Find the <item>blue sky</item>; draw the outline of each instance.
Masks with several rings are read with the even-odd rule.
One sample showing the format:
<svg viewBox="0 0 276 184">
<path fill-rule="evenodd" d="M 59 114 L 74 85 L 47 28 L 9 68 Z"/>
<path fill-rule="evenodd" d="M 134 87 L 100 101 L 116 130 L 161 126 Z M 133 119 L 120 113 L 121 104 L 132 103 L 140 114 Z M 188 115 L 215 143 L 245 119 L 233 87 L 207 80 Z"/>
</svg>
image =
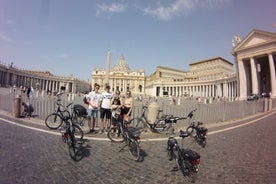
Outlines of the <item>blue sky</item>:
<svg viewBox="0 0 276 184">
<path fill-rule="evenodd" d="M 270 0 L 138 0 L 14 0 L 0 0 L 0 62 L 6 64 L 13 62 L 16 67 L 24 69 L 37 70 L 46 70 L 56 75 L 63 76 L 68 76 L 72 75 L 85 80 L 90 79 L 92 69 L 96 67 L 105 68 L 107 50 L 111 50 L 111 68 L 123 54 L 131 69 L 145 69 L 147 76 L 155 71 L 157 66 L 164 66 L 188 71 L 190 63 L 215 57 L 222 57 L 233 63 L 234 59 L 231 54 L 233 37 L 238 34 L 242 38 L 246 37 L 253 29 L 258 29 L 276 33 L 276 0 Z"/>
</svg>

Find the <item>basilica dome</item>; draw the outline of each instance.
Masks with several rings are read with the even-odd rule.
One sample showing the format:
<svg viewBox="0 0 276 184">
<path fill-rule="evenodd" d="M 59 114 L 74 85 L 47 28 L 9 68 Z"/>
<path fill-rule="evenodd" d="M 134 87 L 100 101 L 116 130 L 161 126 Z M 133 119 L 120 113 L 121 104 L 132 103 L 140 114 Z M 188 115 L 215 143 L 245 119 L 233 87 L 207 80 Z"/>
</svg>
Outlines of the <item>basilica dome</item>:
<svg viewBox="0 0 276 184">
<path fill-rule="evenodd" d="M 125 72 L 126 70 L 126 72 L 130 70 L 129 66 L 125 59 L 123 55 L 121 55 L 119 59 L 116 63 L 112 69 L 112 71 L 121 72 Z"/>
</svg>

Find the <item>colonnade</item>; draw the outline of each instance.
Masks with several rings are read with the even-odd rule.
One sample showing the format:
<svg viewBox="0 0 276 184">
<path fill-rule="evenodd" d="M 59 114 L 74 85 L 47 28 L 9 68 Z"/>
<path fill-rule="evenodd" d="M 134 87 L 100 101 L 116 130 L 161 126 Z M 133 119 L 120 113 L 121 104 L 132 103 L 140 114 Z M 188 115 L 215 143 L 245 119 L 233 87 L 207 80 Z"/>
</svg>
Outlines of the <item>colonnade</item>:
<svg viewBox="0 0 276 184">
<path fill-rule="evenodd" d="M 208 84 L 203 84 L 205 83 L 199 84 L 187 84 L 179 85 L 175 84 L 167 85 L 162 85 L 156 86 L 156 90 L 157 96 L 163 96 L 163 94 L 166 94 L 170 96 L 177 96 L 202 97 L 206 98 L 215 97 L 222 98 L 220 97 L 226 98 L 232 100 L 236 98 L 237 96 L 237 83 L 236 78 L 233 78 L 229 80 L 219 81 L 215 81 L 214 83 Z"/>
<path fill-rule="evenodd" d="M 271 98 L 275 98 L 276 96 L 276 88 L 275 65 L 275 53 L 265 53 L 267 54 L 262 53 L 261 55 L 255 55 L 251 54 L 250 56 L 242 58 L 238 57 L 237 62 L 238 63 L 239 77 L 240 99 L 246 99 L 246 97 L 252 93 L 253 94 L 269 94 Z"/>
<path fill-rule="evenodd" d="M 17 87 L 17 88 L 21 86 L 24 87 L 32 87 L 37 90 L 42 91 L 49 91 L 53 92 L 55 91 L 57 92 L 63 89 L 63 88 L 66 89 L 66 92 L 75 92 L 76 90 L 76 84 L 73 82 L 75 81 L 65 80 L 62 78 L 53 77 L 53 76 L 46 77 L 42 75 L 37 75 L 28 73 L 13 67 L 0 64 L 0 86 L 3 87 Z"/>
</svg>

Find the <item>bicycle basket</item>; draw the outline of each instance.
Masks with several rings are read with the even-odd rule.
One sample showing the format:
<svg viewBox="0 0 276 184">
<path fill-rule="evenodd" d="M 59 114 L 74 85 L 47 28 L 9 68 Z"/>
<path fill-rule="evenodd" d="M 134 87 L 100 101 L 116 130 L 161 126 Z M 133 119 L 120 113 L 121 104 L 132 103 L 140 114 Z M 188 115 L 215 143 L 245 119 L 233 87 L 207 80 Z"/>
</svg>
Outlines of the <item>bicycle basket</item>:
<svg viewBox="0 0 276 184">
<path fill-rule="evenodd" d="M 192 161 L 196 160 L 200 158 L 200 155 L 196 152 L 192 150 L 188 149 L 182 149 L 181 151 L 183 156 L 189 160 Z"/>
<path fill-rule="evenodd" d="M 78 116 L 86 116 L 87 114 L 87 109 L 81 105 L 79 104 L 75 104 L 77 105 L 74 105 L 73 109 L 75 114 Z"/>
<path fill-rule="evenodd" d="M 129 129 L 128 127 L 128 130 L 131 136 L 135 137 L 140 136 L 141 133 L 139 129 L 134 127 L 130 127 Z"/>
</svg>

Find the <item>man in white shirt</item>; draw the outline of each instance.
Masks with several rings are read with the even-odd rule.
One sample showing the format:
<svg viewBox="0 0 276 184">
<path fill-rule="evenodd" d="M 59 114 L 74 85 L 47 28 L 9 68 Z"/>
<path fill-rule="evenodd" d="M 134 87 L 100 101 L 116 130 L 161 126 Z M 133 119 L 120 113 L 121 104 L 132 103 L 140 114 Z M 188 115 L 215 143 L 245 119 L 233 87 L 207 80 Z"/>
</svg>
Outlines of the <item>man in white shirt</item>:
<svg viewBox="0 0 276 184">
<path fill-rule="evenodd" d="M 105 128 L 106 132 L 109 125 L 110 127 L 111 111 L 110 106 L 110 102 L 113 96 L 113 94 L 114 93 L 110 92 L 110 86 L 106 86 L 106 91 L 105 91 L 101 94 L 100 101 L 101 106 L 100 111 L 100 125 L 101 133 L 105 132 L 104 131 Z M 104 120 L 105 117 L 105 122 Z"/>
<path fill-rule="evenodd" d="M 95 84 L 94 89 L 94 91 L 91 91 L 88 95 L 88 104 L 89 102 L 88 111 L 88 116 L 87 114 L 88 120 L 88 125 L 90 129 L 90 133 L 94 133 L 95 131 L 95 126 L 96 120 L 98 117 L 99 102 L 100 96 L 99 90 L 100 86 L 99 84 Z"/>
</svg>

